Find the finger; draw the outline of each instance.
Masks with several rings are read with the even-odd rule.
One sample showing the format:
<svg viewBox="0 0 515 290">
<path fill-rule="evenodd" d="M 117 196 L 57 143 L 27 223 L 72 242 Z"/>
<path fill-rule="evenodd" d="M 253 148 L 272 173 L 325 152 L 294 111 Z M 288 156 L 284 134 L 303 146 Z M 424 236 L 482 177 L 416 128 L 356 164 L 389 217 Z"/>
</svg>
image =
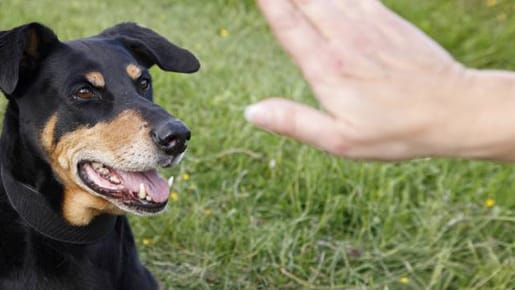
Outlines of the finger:
<svg viewBox="0 0 515 290">
<path fill-rule="evenodd" d="M 292 57 L 296 63 L 301 69 L 308 81 L 315 81 L 328 74 L 337 72 L 339 62 L 333 58 L 328 50 L 326 40 L 305 18 L 301 12 L 292 4 L 291 0 L 258 0 L 258 3 L 274 34 L 285 49 Z"/>
<path fill-rule="evenodd" d="M 310 24 L 330 41 L 342 38 L 345 39 L 356 34 L 355 30 L 360 25 L 362 20 L 359 11 L 359 5 L 357 8 L 354 1 L 350 2 L 342 1 L 346 4 L 340 3 L 340 5 L 345 5 L 345 9 L 342 9 L 330 0 L 291 0 L 295 8 L 299 10 Z M 349 26 L 352 26 L 353 30 L 349 30 Z"/>
<path fill-rule="evenodd" d="M 279 98 L 271 98 L 249 106 L 245 111 L 245 116 L 248 121 L 263 129 L 287 136 L 329 152 L 333 154 L 344 155 L 346 147 L 343 141 L 341 129 L 341 124 L 328 115 L 311 107 L 288 100 Z"/>
<path fill-rule="evenodd" d="M 406 37 L 406 33 L 419 33 L 419 29 L 417 28 L 411 23 L 390 9 L 378 0 L 366 0 L 357 2 L 361 5 L 363 13 L 367 14 L 369 17 L 373 17 L 377 28 L 381 29 L 385 27 L 390 32 L 395 32 L 398 34 L 395 36 L 402 36 Z M 338 3 L 342 9 L 342 3 L 338 2 Z"/>
<path fill-rule="evenodd" d="M 361 1 L 354 1 L 361 7 L 362 19 L 369 19 L 369 23 L 385 42 L 391 45 L 403 46 L 410 45 L 414 51 L 415 50 L 423 49 L 428 47 L 442 51 L 438 44 L 413 24 L 402 17 L 377 0 L 359 0 Z M 345 4 L 341 1 L 337 1 L 336 3 L 340 8 L 341 10 L 346 8 Z M 417 44 L 412 42 L 415 37 L 419 40 L 417 43 L 422 45 L 422 47 L 416 48 L 412 47 Z M 442 55 L 445 57 L 449 54 L 445 51 Z"/>
<path fill-rule="evenodd" d="M 326 39 L 340 52 L 350 51 L 358 55 L 371 48 L 377 48 L 379 43 L 383 45 L 387 42 L 380 34 L 377 28 L 369 23 L 377 20 L 372 19 L 372 13 L 368 12 L 369 9 L 365 7 L 360 2 L 363 0 L 355 1 L 311 0 L 292 0 L 294 4 L 301 12 L 305 17 L 321 34 L 325 35 Z"/>
<path fill-rule="evenodd" d="M 327 50 L 334 53 L 323 54 L 332 59 L 331 63 L 327 65 L 333 69 L 332 71 L 322 70 L 316 77 L 327 81 L 333 72 L 340 79 L 344 78 L 351 79 L 367 79 L 376 78 L 378 74 L 382 77 L 380 73 L 383 69 L 382 64 L 377 57 L 379 51 L 387 50 L 389 46 L 387 39 L 384 39 L 378 29 L 369 23 L 365 14 L 369 8 L 366 8 L 359 4 L 361 0 L 357 1 L 353 0 L 349 1 L 317 0 L 291 0 L 298 11 L 309 24 L 315 30 L 326 39 L 326 44 Z M 310 84 L 316 88 L 316 79 Z"/>
</svg>

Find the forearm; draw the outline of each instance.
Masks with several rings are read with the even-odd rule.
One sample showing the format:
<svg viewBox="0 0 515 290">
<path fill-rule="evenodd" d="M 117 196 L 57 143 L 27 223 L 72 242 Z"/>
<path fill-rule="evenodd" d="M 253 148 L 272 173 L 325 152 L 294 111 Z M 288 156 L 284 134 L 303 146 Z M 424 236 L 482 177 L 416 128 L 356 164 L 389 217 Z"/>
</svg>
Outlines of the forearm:
<svg viewBox="0 0 515 290">
<path fill-rule="evenodd" d="M 446 157 L 458 157 L 470 159 L 479 159 L 501 161 L 515 161 L 515 73 L 505 71 L 477 70 L 468 69 L 461 90 L 456 91 L 462 95 L 449 96 L 457 98 L 456 108 L 449 111 L 451 115 L 447 117 L 447 123 L 441 128 L 448 136 L 439 136 L 448 140 L 441 140 L 443 146 L 434 155 Z"/>
</svg>

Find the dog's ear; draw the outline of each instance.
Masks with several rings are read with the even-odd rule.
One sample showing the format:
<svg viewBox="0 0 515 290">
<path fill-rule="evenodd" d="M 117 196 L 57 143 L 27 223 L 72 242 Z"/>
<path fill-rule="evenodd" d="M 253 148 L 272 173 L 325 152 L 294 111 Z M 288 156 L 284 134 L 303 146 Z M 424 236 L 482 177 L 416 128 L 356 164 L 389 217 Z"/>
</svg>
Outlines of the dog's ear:
<svg viewBox="0 0 515 290">
<path fill-rule="evenodd" d="M 122 43 L 134 56 L 142 65 L 148 68 L 156 63 L 162 70 L 184 73 L 192 73 L 199 70 L 200 64 L 197 58 L 190 52 L 171 43 L 166 39 L 155 32 L 149 29 L 141 27 L 134 23 L 121 23 L 102 32 L 99 36 L 109 38 L 118 38 Z"/>
<path fill-rule="evenodd" d="M 21 78 L 34 71 L 37 67 L 38 62 L 46 56 L 55 44 L 59 42 L 57 37 L 52 30 L 38 23 L 31 23 L 17 27 L 7 31 L 0 31 L 0 89 L 7 95 L 11 95 L 15 90 Z"/>
</svg>

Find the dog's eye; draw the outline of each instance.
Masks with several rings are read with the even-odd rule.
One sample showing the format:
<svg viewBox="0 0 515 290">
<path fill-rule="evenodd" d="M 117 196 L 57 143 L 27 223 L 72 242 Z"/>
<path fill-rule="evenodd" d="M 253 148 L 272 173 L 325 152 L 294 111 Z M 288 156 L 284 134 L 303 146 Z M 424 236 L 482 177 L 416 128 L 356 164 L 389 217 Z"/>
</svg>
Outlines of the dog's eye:
<svg viewBox="0 0 515 290">
<path fill-rule="evenodd" d="M 145 90 L 149 88 L 150 86 L 150 81 L 147 79 L 140 79 L 138 83 L 139 87 L 141 90 Z"/>
<path fill-rule="evenodd" d="M 80 88 L 73 96 L 75 99 L 86 100 L 90 100 L 94 98 L 95 96 L 94 92 L 89 88 L 87 87 L 82 87 L 84 88 Z"/>
</svg>

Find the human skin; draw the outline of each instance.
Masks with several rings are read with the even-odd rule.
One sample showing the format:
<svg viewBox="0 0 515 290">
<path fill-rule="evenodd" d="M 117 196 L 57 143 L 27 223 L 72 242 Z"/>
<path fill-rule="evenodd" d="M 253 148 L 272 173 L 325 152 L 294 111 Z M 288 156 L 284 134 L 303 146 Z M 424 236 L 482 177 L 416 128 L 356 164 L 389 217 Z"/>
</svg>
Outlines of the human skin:
<svg viewBox="0 0 515 290">
<path fill-rule="evenodd" d="M 293 138 L 335 155 L 354 159 L 390 161 L 432 156 L 507 161 L 515 161 L 515 74 L 507 71 L 477 70 L 465 67 L 434 41 L 417 28 L 394 13 L 377 0 L 258 0 L 259 5 L 275 36 L 300 69 L 321 105 L 320 110 L 283 98 L 269 98 L 247 107 L 245 117 L 258 127 Z"/>
</svg>

